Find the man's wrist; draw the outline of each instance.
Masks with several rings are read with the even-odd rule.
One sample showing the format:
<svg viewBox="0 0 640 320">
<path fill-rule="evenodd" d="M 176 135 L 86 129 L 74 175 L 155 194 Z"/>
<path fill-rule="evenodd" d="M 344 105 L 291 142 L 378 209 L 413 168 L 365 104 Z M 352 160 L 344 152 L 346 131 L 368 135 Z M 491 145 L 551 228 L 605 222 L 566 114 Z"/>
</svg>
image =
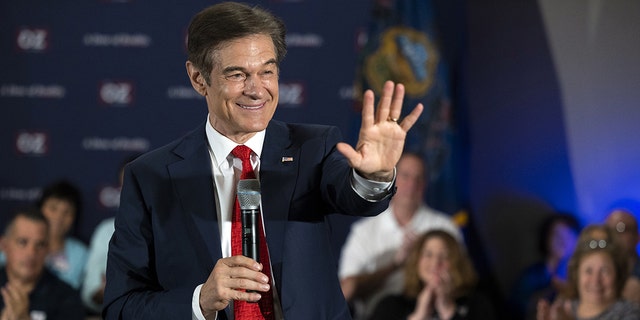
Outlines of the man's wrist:
<svg viewBox="0 0 640 320">
<path fill-rule="evenodd" d="M 385 183 L 384 182 L 388 183 L 392 182 L 395 176 L 395 166 L 393 170 L 386 172 L 379 172 L 371 174 L 366 174 L 361 172 L 355 171 L 358 175 L 370 181 L 381 182 Z"/>
<path fill-rule="evenodd" d="M 192 320 L 206 320 L 206 319 L 200 307 L 200 303 L 199 300 L 201 289 L 203 285 L 204 284 L 199 284 L 194 290 L 194 292 L 192 298 Z"/>
<path fill-rule="evenodd" d="M 351 169 L 351 185 L 353 190 L 364 199 L 371 202 L 376 202 L 384 200 L 392 196 L 395 192 L 395 186 L 396 170 L 394 166 L 393 174 L 391 181 L 385 182 L 370 180 L 357 173 L 355 169 Z"/>
</svg>

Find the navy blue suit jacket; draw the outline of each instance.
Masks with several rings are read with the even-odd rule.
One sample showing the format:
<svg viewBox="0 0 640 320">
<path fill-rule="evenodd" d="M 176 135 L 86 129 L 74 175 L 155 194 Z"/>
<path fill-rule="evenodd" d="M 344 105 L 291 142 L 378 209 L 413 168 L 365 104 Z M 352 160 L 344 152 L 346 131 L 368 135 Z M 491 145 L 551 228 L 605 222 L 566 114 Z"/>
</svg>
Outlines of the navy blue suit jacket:
<svg viewBox="0 0 640 320">
<path fill-rule="evenodd" d="M 222 258 L 210 157 L 204 124 L 185 137 L 140 157 L 126 167 L 120 207 L 115 222 L 115 232 L 110 242 L 103 316 L 107 319 L 190 319 L 192 295 L 195 287 L 206 281 L 217 260 Z M 260 178 L 266 234 L 276 285 L 285 319 L 350 319 L 349 311 L 339 286 L 326 215 L 334 213 L 368 216 L 378 214 L 388 207 L 388 201 L 370 202 L 359 197 L 350 186 L 351 167 L 335 147 L 341 138 L 338 128 L 326 126 L 286 124 L 272 119 L 267 129 L 261 157 Z M 230 314 L 229 308 L 219 314 L 219 319 L 227 319 Z M 282 161 L 282 157 L 292 157 L 293 161 Z"/>
</svg>

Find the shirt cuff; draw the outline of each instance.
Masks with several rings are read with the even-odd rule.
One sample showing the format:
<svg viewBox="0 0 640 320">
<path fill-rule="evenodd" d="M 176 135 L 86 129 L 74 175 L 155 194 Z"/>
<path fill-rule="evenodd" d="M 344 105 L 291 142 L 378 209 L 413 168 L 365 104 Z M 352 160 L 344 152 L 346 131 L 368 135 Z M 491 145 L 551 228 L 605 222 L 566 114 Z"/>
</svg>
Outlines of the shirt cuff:
<svg viewBox="0 0 640 320">
<path fill-rule="evenodd" d="M 192 298 L 192 320 L 206 320 L 203 314 L 199 304 L 199 300 L 201 289 L 203 285 L 204 284 L 199 284 L 194 290 L 194 292 Z M 217 319 L 217 314 L 216 312 L 216 317 L 213 319 Z"/>
<path fill-rule="evenodd" d="M 392 182 L 384 182 L 369 180 L 363 177 L 356 172 L 355 169 L 352 169 L 351 180 L 351 184 L 352 188 L 359 196 L 368 201 L 373 202 L 381 201 L 391 196 L 395 193 L 395 188 L 394 184 L 396 177 L 396 169 L 394 166 Z"/>
</svg>

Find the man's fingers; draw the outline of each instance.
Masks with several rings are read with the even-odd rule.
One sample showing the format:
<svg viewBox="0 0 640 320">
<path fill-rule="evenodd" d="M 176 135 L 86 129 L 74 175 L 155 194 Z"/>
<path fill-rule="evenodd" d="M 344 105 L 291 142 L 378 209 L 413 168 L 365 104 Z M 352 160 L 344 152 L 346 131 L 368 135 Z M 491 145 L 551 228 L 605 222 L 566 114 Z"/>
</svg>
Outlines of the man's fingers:
<svg viewBox="0 0 640 320">
<path fill-rule="evenodd" d="M 387 121 L 390 115 L 390 111 L 394 90 L 394 83 L 391 81 L 386 81 L 383 87 L 383 91 L 379 103 L 378 101 L 378 106 L 376 114 L 376 118 L 377 122 Z"/>
<path fill-rule="evenodd" d="M 226 283 L 226 287 L 237 289 L 267 291 L 269 290 L 269 281 L 268 277 L 264 274 L 258 271 L 251 270 L 243 267 L 235 267 L 230 269 L 228 276 L 228 280 Z"/>
<path fill-rule="evenodd" d="M 262 271 L 262 265 L 258 262 L 248 257 L 241 255 L 237 255 L 222 259 L 219 261 L 228 267 L 243 267 L 251 269 L 257 271 Z"/>
<path fill-rule="evenodd" d="M 361 156 L 360 155 L 352 146 L 348 144 L 343 142 L 339 142 L 336 146 L 337 150 L 347 159 L 351 167 L 357 167 L 357 164 Z"/>
<path fill-rule="evenodd" d="M 16 302 L 19 297 L 19 292 L 14 288 L 13 287 L 11 283 L 9 283 L 4 287 L 2 289 L 2 296 L 12 304 Z"/>
<path fill-rule="evenodd" d="M 374 94 L 372 90 L 366 90 L 363 97 L 362 115 L 362 125 L 361 123 L 362 128 L 367 128 L 373 126 L 375 121 L 374 112 Z"/>
<path fill-rule="evenodd" d="M 399 119 L 401 116 L 403 103 L 405 92 L 404 85 L 399 83 L 395 86 L 395 90 L 394 90 L 388 117 L 388 119 Z M 385 119 L 380 119 L 383 120 Z"/>
<path fill-rule="evenodd" d="M 404 118 L 400 124 L 401 128 L 406 132 L 408 132 L 412 126 L 416 123 L 420 116 L 423 111 L 424 107 L 420 102 L 412 111 L 411 113 Z"/>
</svg>

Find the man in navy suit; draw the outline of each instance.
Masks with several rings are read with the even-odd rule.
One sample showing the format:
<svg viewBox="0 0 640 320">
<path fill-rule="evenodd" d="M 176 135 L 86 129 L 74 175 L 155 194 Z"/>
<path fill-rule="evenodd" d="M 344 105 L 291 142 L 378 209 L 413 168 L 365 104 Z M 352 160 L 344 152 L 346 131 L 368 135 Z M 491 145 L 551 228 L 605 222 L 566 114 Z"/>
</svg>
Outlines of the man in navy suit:
<svg viewBox="0 0 640 320">
<path fill-rule="evenodd" d="M 197 14 L 189 26 L 187 73 L 194 89 L 205 97 L 209 113 L 206 121 L 185 137 L 140 157 L 126 167 L 119 211 L 116 217 L 114 234 L 110 243 L 103 315 L 107 319 L 234 319 L 233 304 L 239 301 L 256 302 L 265 294 L 273 294 L 273 319 L 350 319 L 348 307 L 341 292 L 324 217 L 331 213 L 372 216 L 386 209 L 393 190 L 396 164 L 403 150 L 406 133 L 416 121 L 423 108 L 420 104 L 399 123 L 405 87 L 387 81 L 376 109 L 372 90 L 364 94 L 361 129 L 356 149 L 343 142 L 337 128 L 328 126 L 287 124 L 272 119 L 278 102 L 278 84 L 279 64 L 286 53 L 284 24 L 265 10 L 229 2 L 214 5 Z M 262 216 L 270 260 L 271 278 L 264 273 L 264 265 L 248 257 L 231 254 L 231 222 L 236 186 L 242 166 L 238 159 L 229 153 L 239 144 L 251 148 L 251 165 L 261 184 Z"/>
</svg>

